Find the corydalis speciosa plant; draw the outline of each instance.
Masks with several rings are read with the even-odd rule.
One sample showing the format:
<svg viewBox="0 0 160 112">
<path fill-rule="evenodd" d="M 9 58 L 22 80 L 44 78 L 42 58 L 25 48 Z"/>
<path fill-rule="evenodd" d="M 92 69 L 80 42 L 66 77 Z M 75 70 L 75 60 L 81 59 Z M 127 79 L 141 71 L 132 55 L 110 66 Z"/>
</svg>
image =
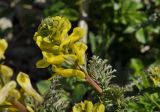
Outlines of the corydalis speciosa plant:
<svg viewBox="0 0 160 112">
<path fill-rule="evenodd" d="M 70 31 L 71 25 L 67 18 L 63 17 L 55 16 L 57 17 L 49 17 L 43 20 L 39 26 L 37 31 L 34 36 L 34 39 L 39 48 L 40 48 L 42 52 L 43 58 L 36 63 L 37 68 L 51 68 L 53 75 L 52 83 L 56 80 L 60 80 L 59 79 L 55 78 L 59 76 L 64 77 L 75 77 L 81 80 L 82 81 L 86 81 L 90 83 L 100 94 L 102 94 L 102 90 L 94 80 L 92 79 L 84 68 L 85 62 L 85 52 L 87 48 L 86 44 L 85 44 L 79 40 L 84 36 L 84 31 L 82 28 L 78 27 L 74 28 L 72 33 L 68 34 L 69 29 Z M 46 100 L 43 102 L 41 110 L 50 109 L 57 111 L 65 111 L 65 108 L 68 108 L 63 105 L 64 104 L 62 100 L 65 97 L 59 94 L 64 93 L 62 87 L 60 92 L 56 87 L 52 87 L 57 85 L 51 85 L 51 87 L 49 91 L 45 96 Z M 68 100 L 70 99 L 65 99 L 66 102 L 70 101 Z M 51 100 L 52 104 L 49 103 Z M 59 100 L 56 99 L 58 98 Z"/>
</svg>

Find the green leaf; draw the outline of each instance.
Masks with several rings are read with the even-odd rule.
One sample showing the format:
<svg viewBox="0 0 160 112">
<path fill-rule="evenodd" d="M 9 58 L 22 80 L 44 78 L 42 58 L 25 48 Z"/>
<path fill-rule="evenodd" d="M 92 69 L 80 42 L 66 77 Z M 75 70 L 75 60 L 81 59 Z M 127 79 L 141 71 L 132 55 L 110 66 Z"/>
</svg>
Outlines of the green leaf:
<svg viewBox="0 0 160 112">
<path fill-rule="evenodd" d="M 132 58 L 130 62 L 130 66 L 134 71 L 135 76 L 136 75 L 140 75 L 141 71 L 144 67 L 144 66 L 141 60 L 137 58 Z"/>
<path fill-rule="evenodd" d="M 36 85 L 38 89 L 38 90 L 42 95 L 48 91 L 50 86 L 50 81 L 46 80 L 42 80 L 44 81 L 39 81 Z"/>
<path fill-rule="evenodd" d="M 124 33 L 133 33 L 135 30 L 135 28 L 131 26 L 129 26 L 125 29 Z"/>
<path fill-rule="evenodd" d="M 77 102 L 81 101 L 85 94 L 87 90 L 84 84 L 77 84 L 74 90 L 73 91 L 72 96 L 73 102 Z"/>
<path fill-rule="evenodd" d="M 138 42 L 145 44 L 146 42 L 145 33 L 143 28 L 142 28 L 138 30 L 135 35 Z"/>
</svg>

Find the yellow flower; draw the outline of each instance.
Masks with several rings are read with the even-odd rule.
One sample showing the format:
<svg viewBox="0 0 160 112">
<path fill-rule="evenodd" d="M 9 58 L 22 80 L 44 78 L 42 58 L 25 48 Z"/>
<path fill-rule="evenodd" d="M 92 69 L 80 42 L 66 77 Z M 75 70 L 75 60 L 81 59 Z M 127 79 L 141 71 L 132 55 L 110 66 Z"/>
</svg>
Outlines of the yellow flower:
<svg viewBox="0 0 160 112">
<path fill-rule="evenodd" d="M 21 97 L 21 95 L 19 91 L 15 89 L 14 88 L 11 92 L 10 90 L 9 96 L 11 96 L 15 98 L 16 99 L 20 99 Z"/>
<path fill-rule="evenodd" d="M 0 105 L 3 104 L 11 91 L 16 88 L 16 82 L 14 81 L 10 81 L 10 82 L 6 84 L 3 88 L 0 89 Z"/>
<path fill-rule="evenodd" d="M 67 34 L 71 27 L 71 23 L 69 21 L 66 17 L 62 17 L 56 16 L 57 17 L 53 17 L 54 22 L 55 24 L 58 20 L 59 24 L 57 26 L 55 25 L 57 28 L 57 32 L 54 34 L 57 34 L 52 37 L 53 38 L 60 38 L 61 42 L 65 39 L 63 38 L 65 38 L 69 35 Z"/>
<path fill-rule="evenodd" d="M 83 102 L 77 104 L 73 107 L 72 112 L 105 112 L 105 106 L 103 104 L 99 103 L 97 103 L 93 105 L 93 103 L 91 101 L 85 100 L 83 104 Z"/>
<path fill-rule="evenodd" d="M 85 100 L 84 103 L 85 107 L 85 111 L 88 112 L 92 112 L 93 107 L 93 103 L 90 101 Z"/>
<path fill-rule="evenodd" d="M 67 60 L 72 60 L 74 61 L 78 58 L 76 56 L 72 54 L 68 54 L 64 55 L 65 54 L 57 55 L 53 55 L 52 53 L 42 52 L 43 53 L 44 61 L 45 59 L 48 63 L 57 65 L 61 64 Z"/>
<path fill-rule="evenodd" d="M 43 59 L 38 60 L 36 64 L 36 67 L 39 68 L 45 68 L 49 66 L 50 65 L 54 65 L 52 64 L 57 65 L 62 65 L 60 66 L 65 65 L 70 65 L 70 66 L 74 65 L 75 60 L 76 62 L 77 57 L 74 55 L 53 55 L 48 53 L 44 53 L 43 51 L 44 58 L 43 56 Z"/>
<path fill-rule="evenodd" d="M 84 79 L 85 77 L 85 73 L 79 70 L 75 69 L 70 69 L 58 68 L 54 66 L 53 65 L 52 70 L 55 72 L 57 72 L 55 73 L 64 77 L 70 77 L 75 76 L 80 79 Z"/>
<path fill-rule="evenodd" d="M 82 28 L 78 27 L 73 29 L 73 33 L 67 38 L 64 40 L 60 46 L 60 50 L 62 50 L 66 47 L 69 46 L 78 41 L 84 36 L 84 30 Z"/>
<path fill-rule="evenodd" d="M 43 100 L 43 98 L 35 91 L 37 90 L 34 90 L 32 86 L 28 75 L 22 72 L 20 72 L 17 77 L 17 81 L 24 91 L 29 95 L 34 97 L 37 101 L 42 102 Z"/>
<path fill-rule="evenodd" d="M 74 28 L 72 33 L 69 36 L 68 33 L 69 29 L 70 31 L 71 25 L 71 24 L 67 18 L 63 17 L 55 16 L 57 17 L 49 17 L 43 20 L 39 26 L 38 31 L 35 33 L 34 38 L 35 41 L 38 46 L 42 51 L 43 57 L 43 59 L 39 60 L 36 64 L 37 67 L 40 68 L 45 68 L 50 66 L 50 65 L 54 66 L 52 69 L 55 73 L 64 77 L 68 77 L 75 76 L 81 79 L 85 79 L 85 75 L 82 71 L 75 69 L 77 65 L 84 65 L 85 63 L 85 52 L 87 48 L 88 47 L 84 44 L 80 42 L 78 42 L 84 35 L 84 31 L 82 28 L 78 27 Z"/>
<path fill-rule="evenodd" d="M 37 36 L 36 41 L 37 44 L 39 48 L 43 51 L 45 51 L 51 53 L 58 54 L 59 52 L 59 46 L 55 45 L 52 43 L 51 44 L 51 40 L 50 42 L 48 38 L 44 38 L 41 36 Z"/>
<path fill-rule="evenodd" d="M 76 105 L 72 108 L 72 112 L 84 112 L 85 106 L 85 105 L 82 101 L 81 103 L 75 104 Z"/>
<path fill-rule="evenodd" d="M 0 73 L 2 76 L 4 83 L 7 83 L 9 81 L 13 74 L 13 70 L 9 67 L 5 65 L 0 64 Z"/>
<path fill-rule="evenodd" d="M 87 46 L 83 43 L 79 42 L 80 43 L 76 43 L 71 46 L 72 50 L 76 55 L 77 56 L 78 64 L 81 65 L 85 64 L 85 51 L 87 50 Z"/>
<path fill-rule="evenodd" d="M 105 112 L 105 106 L 101 103 L 96 103 L 95 105 L 94 103 L 93 112 Z"/>
<path fill-rule="evenodd" d="M 5 39 L 0 39 L 0 60 L 5 58 L 4 55 L 6 48 L 7 50 L 8 45 Z"/>
<path fill-rule="evenodd" d="M 49 66 L 51 64 L 49 63 L 44 59 L 40 59 L 42 60 L 38 60 L 36 63 L 36 67 L 39 68 L 45 68 Z"/>
<path fill-rule="evenodd" d="M 39 36 L 38 32 L 35 32 L 34 37 L 33 35 L 33 40 L 36 41 L 38 36 Z"/>
</svg>

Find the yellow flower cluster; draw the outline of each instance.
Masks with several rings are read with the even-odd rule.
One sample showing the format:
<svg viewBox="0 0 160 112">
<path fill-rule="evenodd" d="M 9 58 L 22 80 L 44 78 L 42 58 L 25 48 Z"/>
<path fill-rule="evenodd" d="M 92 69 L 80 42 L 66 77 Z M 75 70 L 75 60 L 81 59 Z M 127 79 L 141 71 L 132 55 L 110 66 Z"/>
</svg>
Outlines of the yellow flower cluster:
<svg viewBox="0 0 160 112">
<path fill-rule="evenodd" d="M 85 78 L 85 74 L 81 71 L 77 69 L 76 68 L 77 65 L 84 65 L 85 63 L 85 52 L 87 48 L 87 46 L 83 43 L 79 41 L 82 37 L 83 37 L 84 33 L 83 29 L 79 27 L 74 28 L 72 33 L 69 36 L 68 33 L 69 29 L 70 31 L 71 25 L 71 24 L 67 18 L 63 17 L 55 16 L 57 17 L 49 17 L 43 20 L 40 25 L 37 32 L 35 33 L 34 38 L 35 41 L 38 46 L 42 51 L 43 59 L 39 60 L 36 64 L 38 68 L 45 68 L 49 66 L 51 66 L 52 70 L 58 75 L 60 75 L 64 77 L 68 77 L 75 76 L 81 79 L 83 79 Z"/>
<path fill-rule="evenodd" d="M 23 99 L 20 99 L 23 97 L 21 97 L 22 92 L 21 92 L 17 89 L 16 88 L 17 84 L 16 81 L 12 81 L 11 78 L 13 75 L 13 70 L 9 67 L 5 65 L 1 64 L 0 65 L 0 106 L 7 105 L 8 107 L 7 109 L 7 106 L 5 110 L 11 112 L 17 112 L 18 110 L 12 107 L 12 103 Z M 43 98 L 33 89 L 29 78 L 27 74 L 20 72 L 17 77 L 17 81 L 19 85 L 20 85 L 26 94 L 33 97 L 36 101 L 42 102 L 43 100 Z M 7 43 L 4 39 L 0 39 L 0 60 L 4 58 L 4 54 L 6 49 L 8 45 Z"/>
<path fill-rule="evenodd" d="M 90 101 L 86 100 L 85 101 L 77 104 L 73 107 L 72 112 L 105 112 L 105 106 L 101 103 L 97 103 L 93 105 L 94 104 Z"/>
</svg>

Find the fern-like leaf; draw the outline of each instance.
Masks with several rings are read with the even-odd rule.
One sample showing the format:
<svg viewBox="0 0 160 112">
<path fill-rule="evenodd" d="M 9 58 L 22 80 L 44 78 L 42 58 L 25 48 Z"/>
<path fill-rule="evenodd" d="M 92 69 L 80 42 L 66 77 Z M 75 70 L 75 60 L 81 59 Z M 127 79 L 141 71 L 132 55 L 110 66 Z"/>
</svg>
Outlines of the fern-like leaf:
<svg viewBox="0 0 160 112">
<path fill-rule="evenodd" d="M 111 79 L 116 76 L 113 75 L 114 72 L 115 74 L 116 70 L 111 68 L 113 67 L 112 66 L 108 64 L 107 65 L 108 60 L 103 60 L 101 59 L 97 56 L 93 56 L 91 60 L 89 61 L 88 68 L 88 72 L 91 77 L 100 85 L 103 90 L 107 88 Z"/>
<path fill-rule="evenodd" d="M 69 106 L 70 101 L 69 97 L 67 93 L 61 86 L 60 82 L 62 78 L 61 76 L 55 76 L 52 80 L 49 91 L 48 92 L 45 96 L 44 99 L 44 101 L 41 108 L 38 112 L 65 112 L 66 110 Z"/>
</svg>

